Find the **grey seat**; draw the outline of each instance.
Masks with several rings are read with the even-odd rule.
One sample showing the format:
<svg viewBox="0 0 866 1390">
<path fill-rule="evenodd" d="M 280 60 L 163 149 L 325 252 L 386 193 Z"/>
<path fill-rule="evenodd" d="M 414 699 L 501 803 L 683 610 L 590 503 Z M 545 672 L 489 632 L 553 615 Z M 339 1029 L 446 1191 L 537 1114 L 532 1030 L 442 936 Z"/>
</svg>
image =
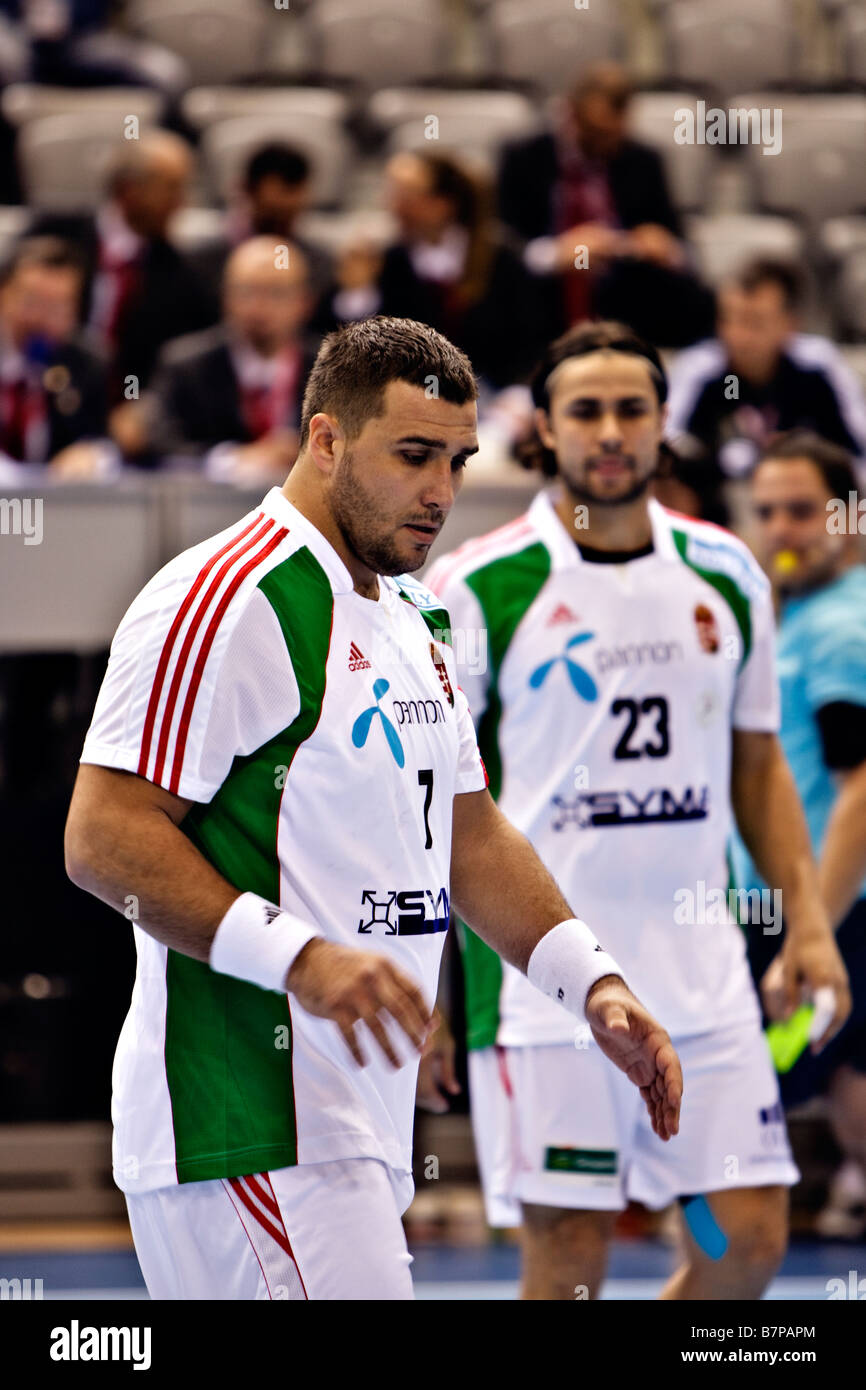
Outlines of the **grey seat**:
<svg viewBox="0 0 866 1390">
<path fill-rule="evenodd" d="M 127 25 L 133 31 L 175 52 L 187 63 L 191 82 L 222 82 L 254 75 L 260 68 L 264 44 L 266 17 L 256 0 L 186 0 L 135 0 L 127 15 Z"/>
<path fill-rule="evenodd" d="M 0 98 L 3 115 L 13 126 L 20 127 L 32 120 L 44 117 L 83 113 L 97 117 L 105 124 L 115 122 L 116 135 L 122 136 L 124 118 L 131 114 L 138 116 L 141 124 L 157 124 L 161 119 L 165 104 L 163 94 L 151 88 L 124 86 L 89 88 L 74 88 L 22 82 L 11 84 L 4 89 Z"/>
<path fill-rule="evenodd" d="M 687 236 L 696 253 L 701 274 L 708 283 L 715 286 L 733 273 L 750 257 L 756 255 L 778 257 L 782 259 L 799 261 L 803 255 L 804 237 L 802 229 L 788 219 L 750 214 L 718 214 L 714 215 L 696 215 L 687 219 Z"/>
<path fill-rule="evenodd" d="M 100 111 L 78 112 L 35 118 L 25 123 L 18 134 L 17 149 L 20 172 L 28 204 L 37 209 L 87 213 L 97 207 L 103 196 L 107 169 L 123 138 L 121 131 L 113 121 L 108 122 Z"/>
<path fill-rule="evenodd" d="M 776 156 L 764 156 L 759 145 L 747 146 L 748 165 L 756 197 L 765 211 L 795 213 L 810 225 L 866 209 L 866 136 L 866 97 L 854 95 L 798 97 L 766 93 L 733 99 L 737 106 L 771 103 L 782 109 L 782 149 Z"/>
<path fill-rule="evenodd" d="M 723 96 L 747 87 L 796 82 L 800 69 L 800 52 L 792 7 L 787 0 L 728 0 L 721 6 L 717 0 L 691 0 L 686 4 L 667 5 L 661 19 L 669 76 L 690 86 L 705 85 L 710 91 Z"/>
<path fill-rule="evenodd" d="M 523 82 L 550 92 L 569 88 L 582 69 L 600 60 L 622 60 L 627 52 L 624 22 L 617 5 L 608 0 L 603 4 L 591 3 L 588 8 L 579 10 L 559 0 L 496 0 L 480 18 L 490 53 L 490 74 L 500 79 Z"/>
<path fill-rule="evenodd" d="M 200 131 L 224 119 L 246 117 L 282 118 L 290 124 L 307 124 L 318 127 L 332 126 L 337 135 L 342 134 L 343 124 L 351 105 L 344 95 L 326 88 L 282 86 L 266 87 L 218 86 L 202 86 L 191 90 L 182 98 L 181 107 L 185 119 Z"/>
<path fill-rule="evenodd" d="M 312 166 L 311 199 L 315 206 L 332 206 L 340 201 L 344 191 L 350 162 L 351 142 L 338 123 L 328 119 L 316 123 L 311 117 L 290 122 L 283 114 L 237 116 L 213 123 L 204 130 L 201 144 L 205 165 L 214 192 L 224 201 L 230 198 L 244 162 L 261 144 L 284 140 L 296 145 L 309 157 Z"/>
<path fill-rule="evenodd" d="M 533 132 L 540 125 L 540 117 L 536 107 L 528 98 L 517 93 L 477 91 L 452 91 L 437 89 L 386 89 L 376 94 L 368 105 L 368 113 L 379 129 L 388 131 L 388 152 L 402 149 L 451 150 L 489 168 L 495 167 L 502 142 Z M 429 120 L 435 116 L 435 126 Z"/>
<path fill-rule="evenodd" d="M 678 144 L 674 137 L 677 122 L 675 113 L 682 108 L 694 109 L 696 98 L 693 93 L 646 92 L 635 95 L 630 110 L 629 132 L 635 138 L 653 147 L 663 160 L 673 199 L 679 208 L 686 210 L 700 209 L 706 204 L 709 184 L 715 166 L 716 150 L 705 144 Z"/>
<path fill-rule="evenodd" d="M 317 0 L 302 17 L 310 64 L 324 77 L 348 81 L 372 88 L 402 82 L 434 80 L 448 71 L 451 56 L 452 32 L 436 0 L 414 0 L 411 6 L 399 0 L 365 0 L 361 5 L 355 0 Z"/>
</svg>

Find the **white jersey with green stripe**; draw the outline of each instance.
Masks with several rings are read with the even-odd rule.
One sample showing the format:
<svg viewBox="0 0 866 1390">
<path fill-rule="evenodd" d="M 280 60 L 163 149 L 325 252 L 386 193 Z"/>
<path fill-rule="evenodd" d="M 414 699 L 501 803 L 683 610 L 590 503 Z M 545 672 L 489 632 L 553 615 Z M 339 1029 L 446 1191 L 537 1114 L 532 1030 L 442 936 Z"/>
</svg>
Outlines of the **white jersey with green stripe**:
<svg viewBox="0 0 866 1390">
<path fill-rule="evenodd" d="M 466 698 L 458 688 L 447 615 L 434 595 L 410 577 L 380 578 L 377 602 L 357 594 L 349 571 L 325 537 L 274 487 L 258 508 L 235 526 L 176 557 L 137 596 L 118 628 L 81 761 L 134 772 L 194 803 L 180 827 L 202 854 L 240 891 L 252 891 L 313 923 L 328 940 L 386 954 L 434 1001 L 447 924 L 453 796 L 487 786 Z M 117 1183 L 128 1192 L 353 1156 L 374 1157 L 388 1164 L 401 1191 L 411 1191 L 411 1146 L 417 1059 L 392 1070 L 367 1034 L 368 1067 L 357 1067 L 334 1023 L 309 1014 L 287 997 L 229 977 L 164 946 L 135 924 L 137 970 L 131 1006 L 120 1037 L 113 1073 L 114 1169 Z M 127 915 L 147 921 L 146 884 Z"/>
<path fill-rule="evenodd" d="M 743 935 L 731 911 L 727 849 L 732 823 L 730 789 L 732 730 L 776 731 L 779 719 L 769 585 L 746 546 L 729 532 L 651 504 L 652 552 L 619 564 L 586 560 L 554 509 L 555 493 L 541 492 L 518 520 L 445 556 L 424 576 L 451 615 L 459 678 L 472 710 L 492 791 L 505 815 L 526 835 L 554 876 L 576 915 L 583 917 L 623 969 L 630 986 L 673 1036 L 688 1036 L 757 1016 L 758 1005 L 746 962 Z M 467 930 L 464 954 L 469 1042 L 472 1047 L 569 1041 L 574 1035 L 574 1020 Z"/>
</svg>

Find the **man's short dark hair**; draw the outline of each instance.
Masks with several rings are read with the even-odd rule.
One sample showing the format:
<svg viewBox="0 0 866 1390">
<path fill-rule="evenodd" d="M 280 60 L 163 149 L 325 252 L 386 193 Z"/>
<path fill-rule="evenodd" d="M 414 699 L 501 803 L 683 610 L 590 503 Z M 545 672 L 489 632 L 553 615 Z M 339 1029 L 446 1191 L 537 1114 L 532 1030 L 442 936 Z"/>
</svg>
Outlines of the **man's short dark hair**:
<svg viewBox="0 0 866 1390">
<path fill-rule="evenodd" d="M 535 370 L 530 384 L 534 405 L 548 412 L 550 404 L 547 383 L 554 370 L 565 360 L 584 356 L 597 351 L 613 351 L 646 359 L 659 404 L 663 405 L 667 398 L 667 378 L 662 361 L 656 348 L 642 339 L 629 326 L 611 321 L 586 323 L 573 327 L 549 344 Z"/>
<path fill-rule="evenodd" d="M 311 167 L 309 159 L 300 149 L 287 143 L 277 142 L 269 142 L 255 150 L 247 163 L 244 171 L 243 184 L 247 193 L 253 193 L 264 179 L 271 176 L 276 177 L 289 186 L 295 187 L 309 180 Z"/>
<path fill-rule="evenodd" d="M 385 389 L 391 381 L 406 381 L 458 405 L 477 399 L 478 385 L 469 358 L 442 335 L 424 323 L 394 317 L 378 316 L 348 324 L 324 338 L 308 380 L 303 401 L 299 445 L 302 449 L 308 440 L 310 418 L 320 411 L 335 415 L 350 440 L 357 437 L 368 419 L 383 414 Z"/>
<path fill-rule="evenodd" d="M 804 276 L 800 267 L 794 262 L 772 257 L 754 257 L 745 263 L 733 278 L 732 284 L 746 293 L 751 293 L 767 284 L 776 286 L 781 293 L 786 311 L 792 313 L 797 311 L 802 301 L 804 290 Z"/>
<path fill-rule="evenodd" d="M 74 243 L 52 236 L 33 236 L 20 239 L 0 271 L 0 281 L 5 284 L 22 268 L 29 266 L 73 271 L 83 280 L 85 265 L 82 253 Z"/>
<path fill-rule="evenodd" d="M 814 464 L 821 474 L 826 487 L 832 497 L 847 499 L 850 492 L 858 492 L 857 479 L 850 456 L 845 449 L 825 439 L 812 430 L 797 428 L 778 435 L 764 448 L 756 467 L 767 461 L 792 461 L 805 458 Z"/>
</svg>

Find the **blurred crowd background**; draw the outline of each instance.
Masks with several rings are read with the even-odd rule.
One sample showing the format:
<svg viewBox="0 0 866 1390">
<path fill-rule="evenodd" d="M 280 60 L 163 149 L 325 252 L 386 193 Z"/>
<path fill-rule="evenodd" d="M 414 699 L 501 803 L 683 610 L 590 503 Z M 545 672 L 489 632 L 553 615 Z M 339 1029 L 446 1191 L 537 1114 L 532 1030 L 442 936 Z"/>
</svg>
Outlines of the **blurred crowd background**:
<svg viewBox="0 0 866 1390">
<path fill-rule="evenodd" d="M 466 477 L 515 487 L 513 513 L 525 506 L 527 472 L 539 463 L 526 382 L 543 343 L 588 316 L 621 319 L 663 349 L 671 378 L 669 467 L 659 495 L 680 510 L 742 528 L 742 489 L 761 450 L 776 433 L 803 425 L 846 451 L 862 483 L 866 466 L 866 8 L 839 0 L 544 0 L 207 0 L 0 0 L 0 491 L 120 487 L 131 477 L 183 474 L 248 494 L 282 481 L 295 459 L 303 386 L 323 334 L 349 320 L 381 312 L 435 325 L 469 353 L 481 380 L 481 453 Z M 8 916 L 0 972 L 0 1121 L 101 1123 L 107 1119 L 111 1054 L 132 986 L 132 939 L 111 912 L 74 890 L 63 874 L 60 830 L 105 654 L 55 650 L 0 654 L 0 831 Z M 838 1155 L 819 1118 L 802 1136 L 804 1220 L 821 1206 Z M 5 574 L 0 537 L 0 603 L 16 604 Z"/>
</svg>

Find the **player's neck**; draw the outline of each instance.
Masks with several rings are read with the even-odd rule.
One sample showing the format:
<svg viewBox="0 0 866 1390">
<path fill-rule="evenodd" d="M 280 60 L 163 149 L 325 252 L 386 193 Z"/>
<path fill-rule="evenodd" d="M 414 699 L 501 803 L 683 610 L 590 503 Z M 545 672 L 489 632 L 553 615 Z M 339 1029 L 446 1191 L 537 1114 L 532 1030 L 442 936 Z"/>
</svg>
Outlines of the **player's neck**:
<svg viewBox="0 0 866 1390">
<path fill-rule="evenodd" d="M 622 505 L 595 505 L 575 495 L 564 485 L 555 507 L 557 515 L 571 538 L 575 543 L 598 550 L 607 550 L 628 553 L 645 547 L 652 539 L 652 525 L 649 510 L 649 492 Z"/>
<path fill-rule="evenodd" d="M 349 548 L 332 512 L 320 494 L 305 485 L 296 464 L 283 486 L 282 491 L 287 500 L 320 532 L 332 547 L 348 570 L 352 578 L 355 591 L 363 597 L 376 601 L 379 597 L 379 576 L 362 563 Z"/>
</svg>

